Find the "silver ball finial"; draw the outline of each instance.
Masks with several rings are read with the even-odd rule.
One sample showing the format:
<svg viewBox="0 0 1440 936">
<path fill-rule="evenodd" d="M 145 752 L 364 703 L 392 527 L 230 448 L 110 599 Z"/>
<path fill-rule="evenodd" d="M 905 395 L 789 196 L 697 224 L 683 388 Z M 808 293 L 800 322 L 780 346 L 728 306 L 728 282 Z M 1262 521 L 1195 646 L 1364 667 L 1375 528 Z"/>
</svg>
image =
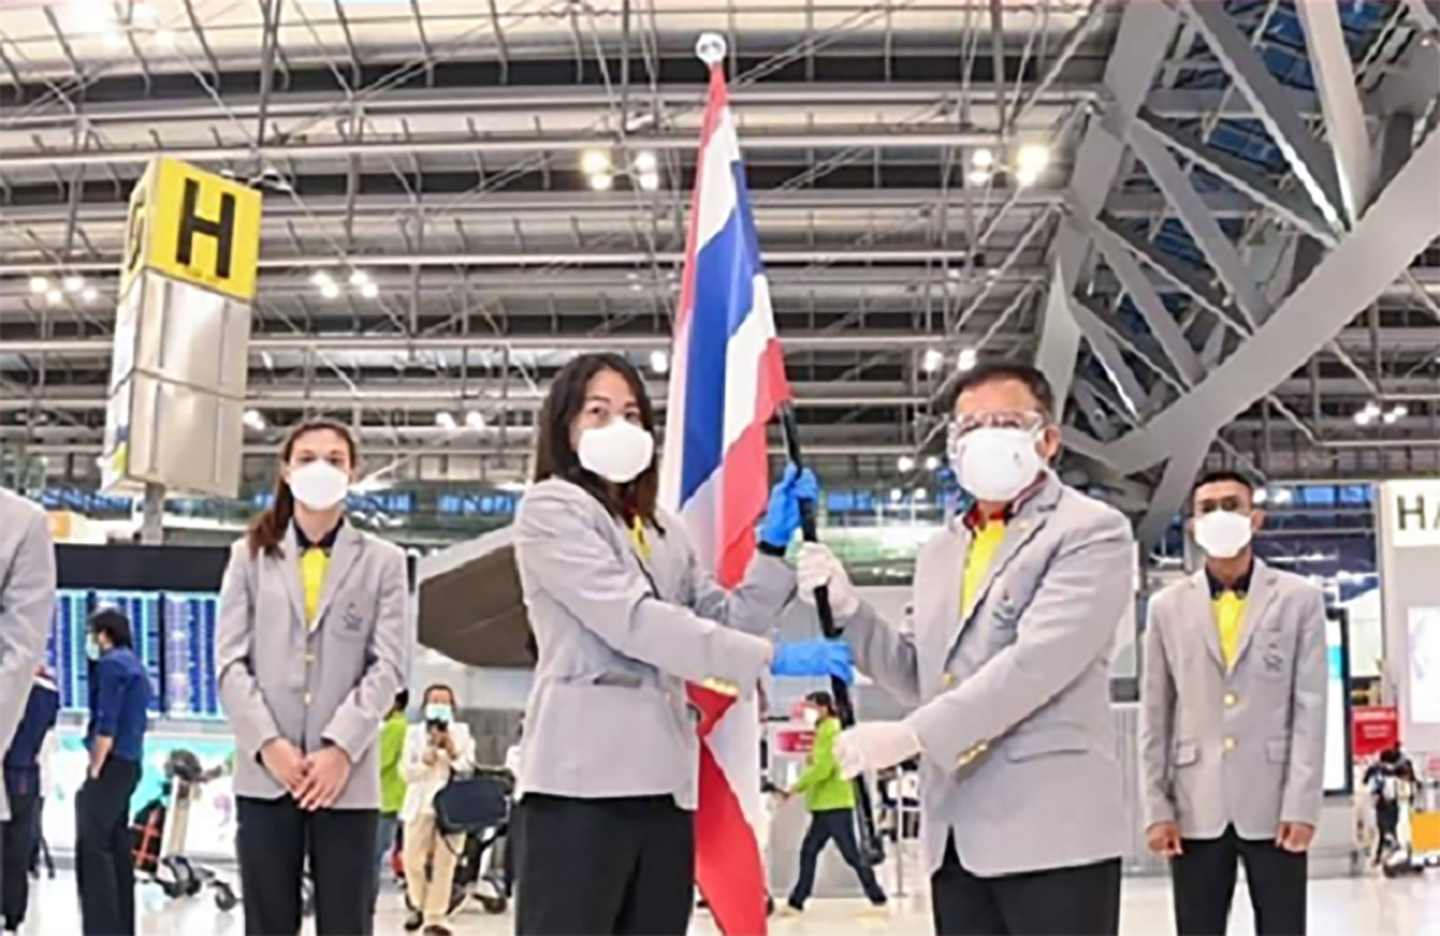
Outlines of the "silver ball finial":
<svg viewBox="0 0 1440 936">
<path fill-rule="evenodd" d="M 695 51 L 698 58 L 708 66 L 713 66 L 723 61 L 727 53 L 727 44 L 725 39 L 720 33 L 708 32 L 701 35 L 697 41 Z"/>
</svg>

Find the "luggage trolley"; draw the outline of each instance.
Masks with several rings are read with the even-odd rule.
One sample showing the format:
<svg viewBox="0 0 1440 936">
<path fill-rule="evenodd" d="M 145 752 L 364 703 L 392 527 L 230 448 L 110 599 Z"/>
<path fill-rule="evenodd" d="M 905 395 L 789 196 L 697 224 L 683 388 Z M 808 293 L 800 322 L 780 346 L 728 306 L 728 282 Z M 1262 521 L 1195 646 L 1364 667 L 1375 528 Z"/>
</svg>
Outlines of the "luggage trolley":
<svg viewBox="0 0 1440 936">
<path fill-rule="evenodd" d="M 210 868 L 193 862 L 186 854 L 186 840 L 191 807 L 199 797 L 204 785 L 225 773 L 223 766 L 204 771 L 195 753 L 184 749 L 176 749 L 169 756 L 164 765 L 165 781 L 161 799 L 148 804 L 137 819 L 136 869 L 148 874 L 170 898 L 197 896 L 207 886 L 213 889 L 216 906 L 223 911 L 229 911 L 238 904 L 238 897 L 232 886 Z"/>
</svg>

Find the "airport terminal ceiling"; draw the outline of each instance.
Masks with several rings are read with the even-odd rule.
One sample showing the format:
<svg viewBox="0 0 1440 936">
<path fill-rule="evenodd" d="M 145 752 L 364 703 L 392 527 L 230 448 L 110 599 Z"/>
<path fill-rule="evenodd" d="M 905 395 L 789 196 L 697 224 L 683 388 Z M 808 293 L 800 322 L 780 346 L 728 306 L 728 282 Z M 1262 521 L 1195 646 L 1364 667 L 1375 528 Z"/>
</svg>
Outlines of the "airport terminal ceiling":
<svg viewBox="0 0 1440 936">
<path fill-rule="evenodd" d="M 943 447 L 943 395 L 957 371 L 978 359 L 1034 356 L 1065 396 L 1066 473 L 1129 509 L 1153 538 L 1201 464 L 1240 465 L 1271 479 L 1359 479 L 1436 471 L 1440 452 L 1440 3 L 1396 2 L 938 2 L 367 0 L 0 0 L 0 440 L 13 458 L 42 459 L 49 474 L 79 483 L 97 474 L 127 197 L 151 157 L 169 154 L 263 187 L 266 203 L 252 349 L 247 444 L 258 477 L 283 428 L 307 413 L 333 414 L 360 425 L 371 456 L 404 477 L 423 461 L 431 478 L 504 482 L 524 475 L 538 399 L 549 375 L 579 349 L 623 349 L 664 388 L 669 324 L 677 297 L 705 76 L 693 48 L 703 30 L 727 35 L 731 87 L 778 324 L 807 445 L 828 478 L 886 487 L 911 481 Z"/>
</svg>

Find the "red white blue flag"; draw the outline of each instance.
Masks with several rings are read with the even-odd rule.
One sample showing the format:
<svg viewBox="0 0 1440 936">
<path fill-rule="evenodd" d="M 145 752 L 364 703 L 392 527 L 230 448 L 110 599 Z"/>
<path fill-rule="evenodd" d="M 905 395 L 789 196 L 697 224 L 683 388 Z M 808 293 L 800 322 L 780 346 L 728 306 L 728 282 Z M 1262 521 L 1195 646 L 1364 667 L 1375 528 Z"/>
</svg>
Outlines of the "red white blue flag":
<svg viewBox="0 0 1440 936">
<path fill-rule="evenodd" d="M 708 105 L 704 116 L 679 308 L 676 316 L 660 491 L 662 504 L 682 518 L 701 558 L 723 587 L 738 586 L 755 552 L 755 526 L 769 495 L 766 425 L 790 395 L 759 249 L 722 64 L 711 65 Z M 760 846 L 764 818 L 760 792 L 758 714 L 754 704 L 691 687 L 691 699 L 702 709 L 699 805 L 696 818 L 697 882 L 722 932 L 734 936 L 750 936 L 766 932 L 766 882 Z"/>
</svg>

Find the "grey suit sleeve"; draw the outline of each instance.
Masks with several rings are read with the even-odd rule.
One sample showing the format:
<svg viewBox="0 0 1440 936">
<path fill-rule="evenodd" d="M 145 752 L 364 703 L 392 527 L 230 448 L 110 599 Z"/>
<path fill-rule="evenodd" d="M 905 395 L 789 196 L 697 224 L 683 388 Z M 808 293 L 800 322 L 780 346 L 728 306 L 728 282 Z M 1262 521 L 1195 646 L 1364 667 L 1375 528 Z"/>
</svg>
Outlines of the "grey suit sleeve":
<svg viewBox="0 0 1440 936">
<path fill-rule="evenodd" d="M 1282 821 L 1317 825 L 1323 795 L 1328 669 L 1326 639 L 1326 621 L 1323 595 L 1317 590 L 1306 600 L 1295 659 L 1295 677 L 1291 716 L 1291 749 L 1282 802 Z"/>
<path fill-rule="evenodd" d="M 254 759 L 268 741 L 278 738 L 281 734 L 254 675 L 251 651 L 253 644 L 253 596 L 250 586 L 250 563 L 243 544 L 238 544 L 233 550 L 223 579 L 219 598 L 215 639 L 215 661 L 221 702 L 235 736 L 237 747 L 244 756 Z"/>
<path fill-rule="evenodd" d="M 773 639 L 778 627 L 780 616 L 795 593 L 795 575 L 783 559 L 756 552 L 748 568 L 745 578 L 734 590 L 727 592 L 699 563 L 693 551 L 687 548 L 689 572 L 692 586 L 692 609 L 698 616 L 752 634 Z"/>
<path fill-rule="evenodd" d="M 42 655 L 51 625 L 55 601 L 56 579 L 54 550 L 45 515 L 37 510 L 30 512 L 29 524 L 20 540 L 0 592 L 0 684 L 19 689 L 0 693 L 0 751 L 8 748 L 24 712 L 35 668 Z M 9 819 L 8 804 L 2 818 Z"/>
<path fill-rule="evenodd" d="M 646 577 L 626 566 L 570 501 L 537 487 L 526 494 L 516 521 L 515 552 L 525 591 L 540 589 L 615 651 L 695 683 L 714 678 L 742 687 L 753 686 L 769 664 L 772 646 L 764 639 L 720 626 L 684 607 L 656 598 Z"/>
<path fill-rule="evenodd" d="M 1103 520 L 1080 532 L 1058 552 L 1018 624 L 1017 640 L 991 658 L 974 675 L 911 714 L 907 720 L 916 732 L 927 755 L 940 764 L 955 764 L 976 746 L 1002 736 L 1075 681 L 1104 654 L 1113 641 L 1116 624 L 1131 596 L 1128 588 L 1117 587 L 1116 582 L 1129 582 L 1134 543 L 1128 521 L 1120 514 L 1107 514 Z"/>
<path fill-rule="evenodd" d="M 881 616 L 869 603 L 862 600 L 858 610 L 849 618 L 841 622 L 846 640 L 852 649 L 858 669 L 872 678 L 877 684 L 905 706 L 914 707 L 921 702 L 917 649 L 913 635 L 904 632 Z"/>
<path fill-rule="evenodd" d="M 322 733 L 322 737 L 341 748 L 353 763 L 357 762 L 377 739 L 381 722 L 393 703 L 396 694 L 408 679 L 410 654 L 414 639 L 409 607 L 406 567 L 403 553 L 391 549 L 382 570 L 383 579 L 379 590 L 377 619 L 371 634 L 366 654 L 367 666 L 359 681 L 336 710 Z"/>
<path fill-rule="evenodd" d="M 1159 602 L 1151 600 L 1145 636 L 1139 736 L 1146 827 L 1176 820 L 1170 777 L 1174 724 L 1177 695 L 1163 640 L 1163 609 Z"/>
</svg>

